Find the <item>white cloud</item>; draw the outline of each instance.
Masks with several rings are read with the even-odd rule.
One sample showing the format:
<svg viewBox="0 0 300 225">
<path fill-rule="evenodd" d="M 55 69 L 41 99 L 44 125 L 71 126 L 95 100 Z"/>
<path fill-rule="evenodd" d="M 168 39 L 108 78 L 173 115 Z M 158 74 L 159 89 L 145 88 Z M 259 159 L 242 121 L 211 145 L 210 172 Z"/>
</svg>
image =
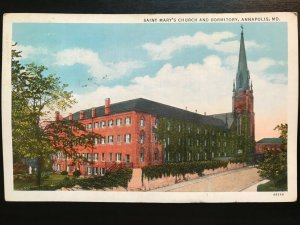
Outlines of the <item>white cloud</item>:
<svg viewBox="0 0 300 225">
<path fill-rule="evenodd" d="M 143 63 L 139 61 L 130 61 L 114 63 L 109 62 L 104 63 L 100 58 L 99 54 L 88 49 L 78 48 L 73 48 L 71 49 L 66 49 L 59 52 L 55 54 L 55 64 L 60 65 L 71 66 L 77 64 L 82 64 L 88 66 L 88 72 L 93 76 L 97 78 L 103 77 L 104 75 L 108 75 L 112 79 L 125 75 L 135 69 L 143 67 Z"/>
<path fill-rule="evenodd" d="M 212 50 L 229 53 L 233 53 L 239 46 L 239 41 L 223 41 L 235 37 L 236 35 L 230 32 L 215 32 L 211 34 L 207 34 L 202 32 L 196 32 L 193 36 L 187 35 L 169 38 L 163 41 L 159 44 L 149 43 L 144 44 L 142 47 L 146 50 L 153 60 L 166 60 L 171 58 L 173 53 L 181 50 L 185 48 L 193 47 L 198 46 L 204 46 Z M 247 48 L 257 47 L 260 46 L 253 41 L 249 41 L 244 44 L 248 47 Z"/>
<path fill-rule="evenodd" d="M 13 50 L 14 49 L 18 51 L 22 51 L 21 52 L 22 59 L 26 59 L 34 56 L 41 55 L 45 55 L 49 53 L 49 52 L 46 48 L 42 47 L 36 47 L 29 45 L 22 45 L 16 44 L 18 45 L 13 46 Z"/>
<path fill-rule="evenodd" d="M 83 109 L 104 105 L 104 98 L 110 97 L 112 103 L 141 97 L 170 105 L 184 109 L 186 106 L 191 112 L 197 109 L 198 113 L 205 113 L 210 114 L 230 112 L 232 108 L 232 101 L 231 97 L 232 93 L 232 81 L 235 77 L 235 69 L 231 69 L 224 64 L 218 56 L 212 55 L 207 57 L 200 63 L 190 64 L 186 66 L 182 66 L 174 67 L 170 64 L 166 64 L 153 76 L 147 75 L 134 78 L 129 86 L 124 86 L 119 85 L 113 87 L 101 86 L 92 92 L 80 95 L 76 94 L 75 96 L 78 102 L 71 110 L 73 112 Z M 276 123 L 284 122 L 287 112 L 287 85 L 276 83 L 272 83 L 260 74 L 264 71 L 255 71 L 251 76 L 254 87 L 254 104 L 256 116 L 256 122 L 257 126 L 256 131 L 257 138 L 260 138 L 272 131 Z M 265 61 L 261 59 L 253 63 L 264 70 Z M 259 127 L 259 124 L 267 124 L 270 126 Z"/>
</svg>

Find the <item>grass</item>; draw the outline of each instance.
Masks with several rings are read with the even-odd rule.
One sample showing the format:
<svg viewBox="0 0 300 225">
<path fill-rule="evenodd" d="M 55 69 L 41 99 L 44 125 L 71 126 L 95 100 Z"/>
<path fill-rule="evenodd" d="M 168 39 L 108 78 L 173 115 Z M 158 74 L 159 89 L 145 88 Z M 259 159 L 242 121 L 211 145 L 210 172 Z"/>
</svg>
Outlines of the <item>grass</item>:
<svg viewBox="0 0 300 225">
<path fill-rule="evenodd" d="M 27 190 L 33 187 L 36 187 L 37 185 L 37 180 L 35 175 L 26 175 L 24 176 L 20 175 L 19 177 L 14 179 L 14 189 L 17 190 Z M 64 180 L 64 179 L 69 176 L 65 175 L 51 174 L 49 176 L 42 181 L 41 185 L 52 186 L 57 184 Z"/>
<path fill-rule="evenodd" d="M 287 191 L 287 184 L 281 183 L 283 184 L 276 184 L 272 181 L 270 181 L 264 184 L 261 184 L 257 186 L 257 191 L 260 192 L 272 192 L 283 191 Z"/>
</svg>

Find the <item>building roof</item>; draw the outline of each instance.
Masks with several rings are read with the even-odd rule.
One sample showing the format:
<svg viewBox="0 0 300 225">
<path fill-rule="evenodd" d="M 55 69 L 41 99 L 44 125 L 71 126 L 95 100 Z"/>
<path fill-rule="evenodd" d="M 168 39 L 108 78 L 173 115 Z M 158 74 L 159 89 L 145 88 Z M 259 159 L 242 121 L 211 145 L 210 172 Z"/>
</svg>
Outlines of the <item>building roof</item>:
<svg viewBox="0 0 300 225">
<path fill-rule="evenodd" d="M 232 126 L 234 119 L 234 114 L 231 112 L 227 112 L 229 113 L 215 114 L 209 116 L 215 118 L 222 120 L 223 122 L 226 126 L 227 129 L 228 127 L 228 129 Z"/>
<path fill-rule="evenodd" d="M 280 138 L 264 138 L 260 140 L 256 143 L 272 144 L 282 144 L 282 139 Z"/>
<path fill-rule="evenodd" d="M 239 59 L 238 64 L 238 68 L 236 78 L 236 93 L 240 92 L 238 91 L 241 90 L 249 90 L 249 79 L 250 77 L 248 68 L 247 63 L 246 53 L 244 41 L 243 26 L 242 28 L 240 44 Z"/>
<path fill-rule="evenodd" d="M 225 123 L 220 119 L 207 116 L 185 110 L 160 103 L 142 98 L 134 99 L 117 103 L 111 104 L 110 107 L 110 115 L 115 114 L 129 112 L 133 111 L 147 113 L 160 117 L 165 117 L 188 121 L 206 125 L 208 125 L 220 128 L 226 128 Z M 105 107 L 103 106 L 95 107 L 96 117 L 105 116 Z M 84 114 L 84 119 L 88 119 L 92 118 L 92 108 L 83 110 Z M 73 120 L 79 120 L 79 116 L 80 112 L 79 111 L 73 114 Z"/>
</svg>

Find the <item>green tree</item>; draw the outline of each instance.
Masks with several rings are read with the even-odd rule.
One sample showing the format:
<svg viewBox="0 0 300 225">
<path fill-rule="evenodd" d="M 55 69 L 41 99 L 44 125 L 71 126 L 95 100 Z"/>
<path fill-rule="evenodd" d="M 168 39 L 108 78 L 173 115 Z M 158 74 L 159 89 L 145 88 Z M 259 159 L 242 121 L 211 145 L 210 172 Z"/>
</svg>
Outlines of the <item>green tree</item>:
<svg viewBox="0 0 300 225">
<path fill-rule="evenodd" d="M 65 90 L 67 86 L 66 84 L 62 84 L 58 77 L 52 74 L 45 74 L 47 69 L 45 66 L 38 66 L 33 63 L 24 66 L 18 61 L 21 57 L 21 52 L 14 49 L 12 52 L 12 66 L 11 70 L 12 74 L 12 135 L 14 160 L 24 159 L 24 158 L 37 160 L 37 182 L 40 187 L 41 181 L 41 176 L 42 172 L 50 161 L 50 156 L 55 150 L 49 141 L 44 129 L 45 125 L 45 118 L 49 115 L 50 111 L 55 109 L 64 110 L 74 104 L 76 100 L 72 97 L 72 93 Z"/>
<path fill-rule="evenodd" d="M 259 163 L 259 173 L 261 177 L 271 180 L 276 186 L 277 187 L 286 187 L 287 185 L 287 143 L 288 129 L 288 125 L 286 124 L 280 124 L 275 127 L 274 130 L 278 130 L 280 133 L 280 137 L 282 140 L 282 147 L 280 151 L 268 150 L 265 151 L 263 161 Z"/>
<path fill-rule="evenodd" d="M 49 140 L 51 144 L 54 148 L 56 152 L 60 151 L 64 155 L 65 163 L 65 169 L 67 166 L 67 156 L 72 159 L 74 165 L 81 162 L 78 161 L 84 161 L 87 159 L 83 159 L 77 154 L 80 148 L 84 147 L 85 149 L 89 149 L 92 154 L 93 150 L 95 139 L 99 140 L 102 136 L 91 131 L 86 130 L 84 126 L 78 121 L 74 120 L 58 120 L 56 121 L 52 121 L 47 124 L 44 129 Z M 90 163 L 94 163 L 93 159 Z"/>
</svg>

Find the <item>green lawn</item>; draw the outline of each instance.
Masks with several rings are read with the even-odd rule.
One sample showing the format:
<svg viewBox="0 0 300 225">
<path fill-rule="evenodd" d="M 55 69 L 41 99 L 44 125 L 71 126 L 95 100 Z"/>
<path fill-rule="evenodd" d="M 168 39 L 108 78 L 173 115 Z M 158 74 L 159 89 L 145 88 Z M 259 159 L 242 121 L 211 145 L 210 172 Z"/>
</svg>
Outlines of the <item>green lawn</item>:
<svg viewBox="0 0 300 225">
<path fill-rule="evenodd" d="M 18 178 L 14 179 L 14 189 L 17 190 L 27 190 L 32 187 L 37 186 L 36 176 L 32 175 L 31 176 L 27 175 L 25 176 L 27 177 L 21 176 Z M 63 175 L 51 174 L 50 176 L 43 180 L 41 185 L 44 185 L 51 186 L 59 183 L 67 177 L 68 177 L 67 175 Z"/>
<path fill-rule="evenodd" d="M 257 186 L 257 191 L 260 192 L 270 192 L 283 191 L 287 191 L 287 184 L 275 184 L 274 182 L 270 181 L 264 184 L 261 184 Z"/>
</svg>

